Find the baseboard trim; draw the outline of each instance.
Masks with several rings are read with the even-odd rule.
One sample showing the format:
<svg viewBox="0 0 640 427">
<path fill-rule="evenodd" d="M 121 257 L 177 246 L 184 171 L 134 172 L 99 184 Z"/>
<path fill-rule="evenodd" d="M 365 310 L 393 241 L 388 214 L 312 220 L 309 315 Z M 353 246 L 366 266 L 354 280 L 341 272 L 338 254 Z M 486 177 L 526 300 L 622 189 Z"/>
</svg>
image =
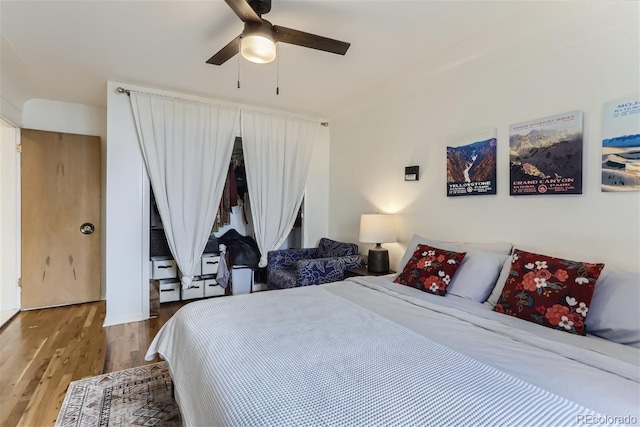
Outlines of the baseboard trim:
<svg viewBox="0 0 640 427">
<path fill-rule="evenodd" d="M 112 326 L 116 325 L 147 320 L 140 312 L 136 314 L 107 318 L 106 317 L 102 327 Z"/>
<path fill-rule="evenodd" d="M 17 309 L 12 309 L 14 310 L 6 310 L 0 311 L 0 328 L 1 328 L 6 324 L 16 315 L 21 311 Z"/>
</svg>

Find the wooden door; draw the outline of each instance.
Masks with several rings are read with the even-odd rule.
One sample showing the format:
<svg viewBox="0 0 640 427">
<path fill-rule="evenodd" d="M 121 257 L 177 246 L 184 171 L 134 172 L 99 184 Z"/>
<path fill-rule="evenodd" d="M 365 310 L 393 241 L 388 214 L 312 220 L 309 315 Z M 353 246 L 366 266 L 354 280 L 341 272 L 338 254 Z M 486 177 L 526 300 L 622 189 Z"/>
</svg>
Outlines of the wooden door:
<svg viewBox="0 0 640 427">
<path fill-rule="evenodd" d="M 100 240 L 100 209 L 101 150 L 99 137 L 22 129 L 21 134 L 22 153 L 21 162 L 21 198 L 22 238 L 21 261 L 22 309 L 29 309 L 65 305 L 100 300 L 101 245 Z"/>
</svg>

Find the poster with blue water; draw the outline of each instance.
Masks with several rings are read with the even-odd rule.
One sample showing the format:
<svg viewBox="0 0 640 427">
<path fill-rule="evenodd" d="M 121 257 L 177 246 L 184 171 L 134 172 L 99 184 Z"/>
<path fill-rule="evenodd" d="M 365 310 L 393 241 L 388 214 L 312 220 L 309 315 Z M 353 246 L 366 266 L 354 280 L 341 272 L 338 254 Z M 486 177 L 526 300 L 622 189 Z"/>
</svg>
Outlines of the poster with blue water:
<svg viewBox="0 0 640 427">
<path fill-rule="evenodd" d="M 496 194 L 496 128 L 492 128 L 458 135 L 448 139 L 447 154 L 447 197 L 459 196 Z"/>
<path fill-rule="evenodd" d="M 640 96 L 627 98 L 603 104 L 602 159 L 602 192 L 640 191 Z"/>
</svg>

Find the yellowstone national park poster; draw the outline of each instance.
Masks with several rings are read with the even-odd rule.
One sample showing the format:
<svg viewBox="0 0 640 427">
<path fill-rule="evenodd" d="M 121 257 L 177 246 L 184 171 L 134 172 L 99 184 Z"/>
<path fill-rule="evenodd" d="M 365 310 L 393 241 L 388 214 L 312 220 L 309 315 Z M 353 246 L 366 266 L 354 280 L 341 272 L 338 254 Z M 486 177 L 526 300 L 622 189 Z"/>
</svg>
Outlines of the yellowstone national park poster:
<svg viewBox="0 0 640 427">
<path fill-rule="evenodd" d="M 448 139 L 447 154 L 447 197 L 458 196 L 496 194 L 496 128 L 482 130 L 458 135 Z"/>
<path fill-rule="evenodd" d="M 628 98 L 610 102 L 603 105 L 602 154 L 602 192 L 640 191 L 640 95 Z"/>
<path fill-rule="evenodd" d="M 583 123 L 581 110 L 556 115 L 510 125 L 509 139 L 510 149 L 510 194 L 514 196 L 521 195 L 566 194 L 582 194 Z"/>
</svg>

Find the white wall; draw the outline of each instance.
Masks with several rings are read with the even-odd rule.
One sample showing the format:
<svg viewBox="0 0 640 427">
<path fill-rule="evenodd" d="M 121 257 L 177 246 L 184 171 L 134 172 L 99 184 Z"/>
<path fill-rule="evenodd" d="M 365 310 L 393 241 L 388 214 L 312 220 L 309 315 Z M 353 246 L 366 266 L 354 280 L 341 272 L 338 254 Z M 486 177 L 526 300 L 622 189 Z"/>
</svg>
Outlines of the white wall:
<svg viewBox="0 0 640 427">
<path fill-rule="evenodd" d="M 20 197 L 19 188 L 20 171 L 19 166 L 19 157 L 16 146 L 19 142 L 20 135 L 19 130 L 0 119 L 0 258 L 1 262 L 0 271 L 0 325 L 20 308 L 20 295 L 17 281 L 20 275 L 19 256 L 20 221 L 19 210 Z"/>
<path fill-rule="evenodd" d="M 486 52 L 478 48 L 476 57 L 468 56 L 477 39 L 489 40 L 506 29 L 496 29 L 496 33 L 479 35 L 467 45 L 442 55 L 440 67 L 432 67 L 434 61 L 382 87 L 378 94 L 369 93 L 360 105 L 350 106 L 340 120 L 333 119 L 331 140 L 330 209 L 329 234 L 343 240 L 358 241 L 359 214 L 378 212 L 399 213 L 399 243 L 384 245 L 390 249 L 392 266 L 396 267 L 406 244 L 414 233 L 438 239 L 460 241 L 509 241 L 522 248 L 583 261 L 597 261 L 632 270 L 640 270 L 640 193 L 602 193 L 600 189 L 601 165 L 601 119 L 603 103 L 640 93 L 639 7 L 637 2 L 618 3 L 604 2 L 566 2 L 549 5 L 568 18 L 552 27 L 553 13 L 545 20 L 530 15 L 512 24 L 512 37 L 522 42 L 501 50 L 487 47 Z M 580 109 L 584 119 L 583 194 L 509 197 L 508 124 Z M 498 195 L 446 198 L 446 139 L 451 135 L 496 125 L 498 132 Z M 404 166 L 420 165 L 420 182 L 403 181 Z M 524 26 L 529 20 L 544 27 L 545 32 L 526 42 L 517 38 L 536 28 Z M 361 253 L 370 247 L 361 243 Z"/>
<path fill-rule="evenodd" d="M 146 319 L 148 315 L 149 297 L 148 288 L 149 274 L 148 267 L 149 247 L 149 183 L 138 141 L 129 99 L 126 95 L 117 93 L 116 89 L 120 86 L 130 89 L 201 101 L 212 101 L 205 98 L 116 82 L 107 82 L 107 158 L 106 225 L 107 231 L 106 258 L 107 312 L 104 325 L 109 325 Z M 305 199 L 312 206 L 318 206 L 313 210 L 306 210 L 305 223 L 305 241 L 316 243 L 328 230 L 327 179 L 329 141 L 328 132 L 324 131 L 312 163 Z"/>
<path fill-rule="evenodd" d="M 30 99 L 24 103 L 23 110 L 23 128 L 84 135 L 93 135 L 100 136 L 103 141 L 106 140 L 106 108 L 93 106 L 42 99 Z"/>
<path fill-rule="evenodd" d="M 313 159 L 309 173 L 303 205 L 302 243 L 302 247 L 315 247 L 321 238 L 329 236 L 329 181 L 330 127 L 322 126 L 318 138 L 318 145 L 314 148 Z"/>
<path fill-rule="evenodd" d="M 22 118 L 23 104 L 30 98 L 34 86 L 28 69 L 9 41 L 0 32 L 0 50 L 1 54 L 0 67 L 0 115 L 13 124 L 19 127 L 22 125 Z"/>
<path fill-rule="evenodd" d="M 144 242 L 144 233 L 149 224 L 149 183 L 138 141 L 129 99 L 126 95 L 116 93 L 116 88 L 123 85 L 109 81 L 107 88 L 107 157 L 106 226 L 107 230 L 106 251 L 106 264 L 107 312 L 104 326 L 146 319 L 148 315 L 148 287 L 149 273 L 147 268 L 149 256 L 148 239 Z"/>
<path fill-rule="evenodd" d="M 30 99 L 24 103 L 22 118 L 23 128 L 55 132 L 85 135 L 99 136 L 101 140 L 101 241 L 102 248 L 101 293 L 102 300 L 106 297 L 105 263 L 106 251 L 105 253 L 106 231 L 105 223 L 106 203 L 105 193 L 106 189 L 106 146 L 107 112 L 105 108 L 43 99 Z"/>
</svg>

